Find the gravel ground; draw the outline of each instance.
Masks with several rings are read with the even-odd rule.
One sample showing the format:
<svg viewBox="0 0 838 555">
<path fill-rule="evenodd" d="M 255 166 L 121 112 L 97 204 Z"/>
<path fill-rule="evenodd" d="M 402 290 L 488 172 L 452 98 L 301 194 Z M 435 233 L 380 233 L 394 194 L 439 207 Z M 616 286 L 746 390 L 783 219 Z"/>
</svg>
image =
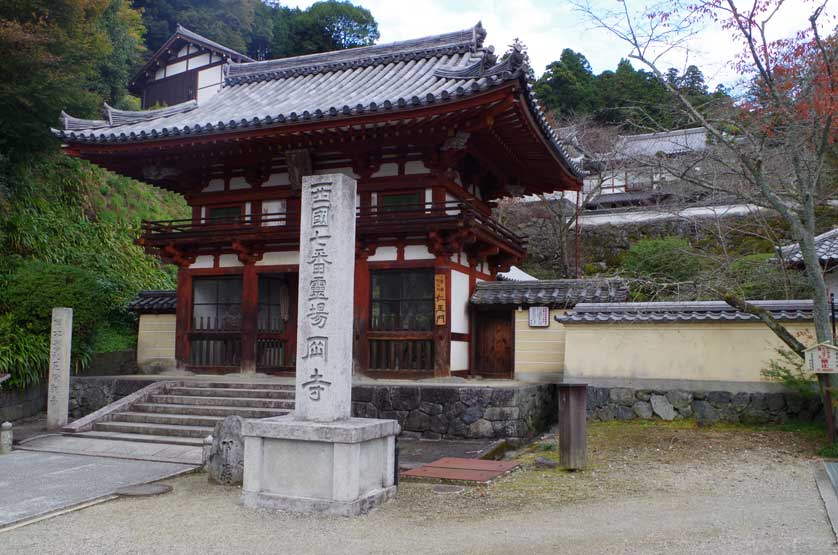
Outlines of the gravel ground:
<svg viewBox="0 0 838 555">
<path fill-rule="evenodd" d="M 0 534 L 0 552 L 5 553 L 311 553 L 662 553 L 837 553 L 835 541 L 813 479 L 815 441 L 810 435 L 772 430 L 698 429 L 681 425 L 595 424 L 589 428 L 590 471 L 574 473 L 536 468 L 531 462 L 537 456 L 557 457 L 545 443 L 520 456 L 525 468 L 490 486 L 470 488 L 461 495 L 437 495 L 427 483 L 402 483 L 397 500 L 367 516 L 351 519 L 311 517 L 244 509 L 237 504 L 239 489 L 207 485 L 205 475 L 191 475 L 171 480 L 175 492 L 160 497 L 109 502 Z"/>
</svg>

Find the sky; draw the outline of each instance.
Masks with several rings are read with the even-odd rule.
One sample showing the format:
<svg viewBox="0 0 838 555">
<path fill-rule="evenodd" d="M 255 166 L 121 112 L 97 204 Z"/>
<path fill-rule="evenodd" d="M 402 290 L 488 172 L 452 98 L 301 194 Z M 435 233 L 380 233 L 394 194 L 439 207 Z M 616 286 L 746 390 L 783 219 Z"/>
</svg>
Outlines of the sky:
<svg viewBox="0 0 838 555">
<path fill-rule="evenodd" d="M 620 59 L 628 55 L 629 47 L 606 30 L 596 28 L 566 0 L 351 0 L 370 10 L 379 24 L 380 44 L 468 28 L 481 21 L 488 33 L 486 43 L 494 46 L 501 54 L 516 37 L 527 45 L 531 61 L 538 76 L 549 63 L 557 59 L 565 47 L 585 54 L 595 73 L 615 69 Z M 731 57 L 738 49 L 727 32 L 713 29 L 702 29 L 686 50 L 676 52 L 666 58 L 664 67 L 675 67 L 682 71 L 689 64 L 697 64 L 711 84 L 721 83 L 732 84 L 736 76 L 730 66 Z M 812 10 L 812 2 L 805 0 L 787 0 L 775 19 L 775 38 L 784 37 L 808 25 L 807 19 Z M 621 5 L 615 0 L 593 0 L 595 7 L 610 10 Z M 283 4 L 305 8 L 313 2 L 289 2 Z M 632 8 L 642 9 L 644 2 L 626 0 Z M 640 68 L 640 62 L 632 61 L 635 67 Z"/>
</svg>

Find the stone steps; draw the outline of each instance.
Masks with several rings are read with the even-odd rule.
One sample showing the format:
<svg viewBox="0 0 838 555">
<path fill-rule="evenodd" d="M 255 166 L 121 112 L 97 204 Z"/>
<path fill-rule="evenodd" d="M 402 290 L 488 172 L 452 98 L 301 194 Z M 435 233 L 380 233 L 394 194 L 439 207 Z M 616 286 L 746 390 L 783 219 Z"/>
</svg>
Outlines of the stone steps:
<svg viewBox="0 0 838 555">
<path fill-rule="evenodd" d="M 202 397 L 254 398 L 263 399 L 274 399 L 293 400 L 295 394 L 294 389 L 262 389 L 246 388 L 178 386 L 167 388 L 167 393 L 171 395 Z"/>
<path fill-rule="evenodd" d="M 224 420 L 222 416 L 203 416 L 187 414 L 165 413 L 152 413 L 128 411 L 114 414 L 109 422 L 145 423 L 183 426 L 214 427 L 218 421 Z"/>
<path fill-rule="evenodd" d="M 293 402 L 287 402 L 289 408 L 284 409 L 228 406 L 210 406 L 187 404 L 153 403 L 137 403 L 131 407 L 132 411 L 143 413 L 159 413 L 218 417 L 222 418 L 231 415 L 237 415 L 246 418 L 265 418 L 287 414 L 293 407 Z"/>
<path fill-rule="evenodd" d="M 115 432 L 127 434 L 139 434 L 165 436 L 188 437 L 201 439 L 213 433 L 213 426 L 199 426 L 145 423 L 107 421 L 94 424 L 94 430 L 98 431 Z"/>
<path fill-rule="evenodd" d="M 106 419 L 93 423 L 93 431 L 80 434 L 86 437 L 179 445 L 200 446 L 206 436 L 211 435 L 216 424 L 227 416 L 236 415 L 246 418 L 264 418 L 283 415 L 294 409 L 295 386 L 288 384 L 272 384 L 224 382 L 200 382 L 167 386 L 159 392 L 109 415 Z"/>
<path fill-rule="evenodd" d="M 90 438 L 94 439 L 113 440 L 131 441 L 145 443 L 162 443 L 174 445 L 194 446 L 201 447 L 203 444 L 203 438 L 198 438 L 156 435 L 152 434 L 144 434 L 100 431 L 96 430 L 92 431 L 77 433 L 66 433 L 63 435 Z"/>
<path fill-rule="evenodd" d="M 273 399 L 267 398 L 207 396 L 176 395 L 165 393 L 166 394 L 151 395 L 148 400 L 153 403 L 164 404 L 176 404 L 210 406 L 238 407 L 255 408 L 266 408 L 290 410 L 294 408 L 294 402 L 290 399 Z"/>
</svg>

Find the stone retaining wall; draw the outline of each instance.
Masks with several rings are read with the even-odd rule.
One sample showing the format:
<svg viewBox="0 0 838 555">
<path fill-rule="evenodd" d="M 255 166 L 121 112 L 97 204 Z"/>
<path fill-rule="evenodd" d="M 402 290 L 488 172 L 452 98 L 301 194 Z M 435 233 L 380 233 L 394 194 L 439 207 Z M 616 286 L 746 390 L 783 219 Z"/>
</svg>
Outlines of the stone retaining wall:
<svg viewBox="0 0 838 555">
<path fill-rule="evenodd" d="M 557 396 L 555 384 L 530 384 L 508 387 L 468 386 L 353 385 L 352 400 L 353 416 L 399 420 L 404 436 L 429 439 L 496 438 L 525 439 L 550 428 L 557 420 Z M 74 419 L 80 418 L 152 383 L 148 380 L 101 377 L 74 377 L 71 382 L 70 397 L 70 416 Z"/>
<path fill-rule="evenodd" d="M 33 385 L 22 391 L 7 389 L 0 390 L 0 422 L 11 421 L 35 415 L 42 411 L 46 410 L 47 390 L 46 383 Z"/>
<path fill-rule="evenodd" d="M 807 397 L 796 393 L 758 393 L 715 391 L 658 390 L 596 387 L 588 387 L 587 406 L 588 419 L 592 421 L 602 421 L 644 419 L 658 419 L 669 420 L 695 418 L 699 423 L 708 424 L 719 422 L 753 424 L 778 423 L 791 420 L 808 421 L 823 419 L 823 406 L 818 396 Z"/>
<path fill-rule="evenodd" d="M 463 386 L 357 385 L 353 387 L 353 416 L 399 420 L 403 436 L 430 439 L 497 438 L 525 439 L 550 428 L 557 420 L 557 388 L 551 384 L 534 384 L 507 387 Z"/>
</svg>

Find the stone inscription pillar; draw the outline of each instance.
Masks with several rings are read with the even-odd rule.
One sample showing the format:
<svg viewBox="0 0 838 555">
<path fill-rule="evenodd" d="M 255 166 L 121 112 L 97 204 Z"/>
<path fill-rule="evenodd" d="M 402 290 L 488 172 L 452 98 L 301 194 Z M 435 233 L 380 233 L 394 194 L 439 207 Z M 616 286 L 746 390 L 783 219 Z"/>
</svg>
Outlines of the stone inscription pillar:
<svg viewBox="0 0 838 555">
<path fill-rule="evenodd" d="M 304 176 L 302 189 L 296 375 L 296 419 L 326 423 L 351 417 L 353 293 L 354 289 L 356 181 L 340 173 L 326 176 Z"/>
<path fill-rule="evenodd" d="M 72 308 L 53 308 L 52 313 L 50 352 L 50 361 L 48 391 L 47 430 L 54 430 L 65 426 L 68 421 L 69 387 L 72 332 Z"/>
</svg>

